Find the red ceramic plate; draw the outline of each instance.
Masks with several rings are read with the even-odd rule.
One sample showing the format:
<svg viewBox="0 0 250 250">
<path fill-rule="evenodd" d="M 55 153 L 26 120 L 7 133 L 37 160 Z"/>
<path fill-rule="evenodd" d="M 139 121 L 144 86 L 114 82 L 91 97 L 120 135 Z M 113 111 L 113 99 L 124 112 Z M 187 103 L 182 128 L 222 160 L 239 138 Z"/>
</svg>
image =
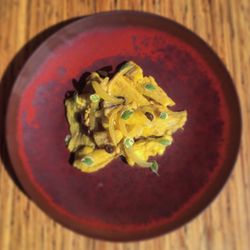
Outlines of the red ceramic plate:
<svg viewBox="0 0 250 250">
<path fill-rule="evenodd" d="M 238 99 L 230 76 L 222 63 L 211 49 L 196 35 L 177 23 L 155 15 L 139 12 L 125 11 L 103 13 L 80 19 L 65 27 L 46 40 L 28 60 L 15 83 L 9 103 L 7 121 L 7 142 L 10 156 L 19 180 L 30 197 L 49 215 L 62 224 L 85 235 L 104 239 L 125 241 L 143 239 L 163 234 L 178 227 L 193 218 L 209 204 L 223 186 L 231 171 L 236 159 L 240 139 L 241 121 Z M 82 73 L 96 70 L 108 65 L 116 66 L 126 60 L 133 60 L 142 66 L 146 75 L 153 75 L 164 89 L 177 104 L 175 110 L 188 110 L 188 120 L 183 131 L 177 132 L 174 137 L 175 142 L 162 157 L 156 158 L 160 166 L 159 177 L 147 169 L 131 168 L 120 160 L 114 161 L 103 169 L 93 174 L 85 174 L 69 165 L 69 153 L 64 144 L 64 139 L 68 131 L 63 101 L 67 91 L 72 89 L 72 79 L 80 77 Z"/>
</svg>

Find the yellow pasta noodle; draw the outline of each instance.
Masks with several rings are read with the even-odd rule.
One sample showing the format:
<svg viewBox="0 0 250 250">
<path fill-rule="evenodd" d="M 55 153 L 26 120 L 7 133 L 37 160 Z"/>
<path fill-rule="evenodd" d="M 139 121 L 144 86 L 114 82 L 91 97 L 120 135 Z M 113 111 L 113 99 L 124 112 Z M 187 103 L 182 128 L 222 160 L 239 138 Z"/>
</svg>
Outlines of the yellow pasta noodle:
<svg viewBox="0 0 250 250">
<path fill-rule="evenodd" d="M 150 157 L 163 154 L 166 149 L 173 143 L 173 133 L 182 128 L 186 122 L 187 118 L 187 111 L 175 112 L 170 109 L 175 103 L 158 84 L 152 76 L 144 76 L 142 68 L 130 60 L 122 66 L 119 71 L 110 78 L 106 76 L 102 77 L 98 72 L 93 72 L 88 78 L 82 95 L 77 93 L 72 97 L 65 99 L 66 114 L 69 126 L 69 135 L 66 136 L 65 141 L 69 151 L 75 154 L 73 166 L 86 173 L 91 173 L 103 168 L 110 162 L 121 155 L 126 158 L 128 165 L 151 169 L 152 172 L 158 174 L 158 165 L 156 161 L 150 159 Z"/>
</svg>

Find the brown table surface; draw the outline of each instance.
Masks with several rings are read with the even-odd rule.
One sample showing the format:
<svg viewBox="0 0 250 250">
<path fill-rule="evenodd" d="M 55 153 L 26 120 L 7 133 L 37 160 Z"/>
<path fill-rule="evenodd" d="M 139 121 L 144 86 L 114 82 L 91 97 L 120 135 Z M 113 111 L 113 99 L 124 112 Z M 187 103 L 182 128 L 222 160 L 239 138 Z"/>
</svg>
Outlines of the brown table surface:
<svg viewBox="0 0 250 250">
<path fill-rule="evenodd" d="M 63 250 L 93 249 L 124 250 L 162 249 L 181 250 L 246 250 L 250 249 L 250 111 L 250 0 L 148 0 L 101 0 L 97 1 L 81 0 L 0 0 L 0 74 L 2 78 L 0 86 L 1 128 L 1 148 L 3 161 L 0 162 L 0 250 L 48 250 L 52 249 Z M 6 153 L 2 143 L 4 108 L 9 90 L 22 65 L 36 46 L 48 36 L 50 32 L 45 33 L 23 49 L 22 48 L 31 39 L 39 33 L 54 24 L 70 18 L 114 9 L 127 9 L 148 11 L 162 15 L 177 21 L 195 32 L 210 44 L 223 61 L 233 77 L 240 99 L 243 118 L 243 131 L 242 142 L 236 166 L 229 180 L 223 190 L 208 209 L 188 224 L 170 234 L 150 240 L 130 243 L 112 243 L 88 238 L 77 234 L 61 226 L 51 219 L 42 211 L 19 189 L 4 166 L 3 162 L 7 165 Z"/>
</svg>

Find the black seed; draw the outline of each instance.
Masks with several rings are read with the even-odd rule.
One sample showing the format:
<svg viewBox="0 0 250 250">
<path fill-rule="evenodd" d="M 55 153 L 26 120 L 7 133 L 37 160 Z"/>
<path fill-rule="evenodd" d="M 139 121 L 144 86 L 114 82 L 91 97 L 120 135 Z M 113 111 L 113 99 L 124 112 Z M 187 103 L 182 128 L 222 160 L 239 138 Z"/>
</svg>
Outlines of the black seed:
<svg viewBox="0 0 250 250">
<path fill-rule="evenodd" d="M 115 149 L 115 147 L 109 144 L 106 144 L 104 147 L 104 150 L 105 148 L 106 152 L 111 153 L 113 153 Z"/>
<path fill-rule="evenodd" d="M 75 114 L 75 117 L 76 121 L 80 123 L 80 124 L 84 124 L 84 113 L 83 112 L 79 112 Z"/>
<path fill-rule="evenodd" d="M 154 118 L 153 114 L 149 112 L 146 112 L 145 115 L 151 122 Z"/>
<path fill-rule="evenodd" d="M 104 102 L 105 101 L 101 100 L 99 102 L 99 109 L 103 109 L 104 107 Z"/>
<path fill-rule="evenodd" d="M 121 155 L 120 158 L 124 163 L 128 164 L 127 160 L 125 156 Z"/>
<path fill-rule="evenodd" d="M 96 72 L 102 77 L 106 77 L 110 74 L 108 72 L 103 70 L 100 70 Z"/>
</svg>

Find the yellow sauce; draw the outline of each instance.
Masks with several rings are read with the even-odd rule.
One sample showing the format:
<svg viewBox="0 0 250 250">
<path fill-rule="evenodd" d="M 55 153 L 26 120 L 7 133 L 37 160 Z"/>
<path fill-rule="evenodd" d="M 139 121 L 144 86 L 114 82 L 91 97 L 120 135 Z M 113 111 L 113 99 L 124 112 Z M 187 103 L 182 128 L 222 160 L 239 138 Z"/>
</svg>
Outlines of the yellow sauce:
<svg viewBox="0 0 250 250">
<path fill-rule="evenodd" d="M 153 172 L 157 173 L 158 169 L 158 163 L 149 161 L 149 157 L 163 154 L 167 148 L 173 143 L 173 133 L 184 126 L 187 119 L 187 111 L 175 112 L 168 108 L 176 104 L 157 83 L 152 76 L 144 76 L 141 67 L 131 61 L 123 65 L 119 71 L 111 78 L 107 77 L 102 77 L 96 72 L 91 73 L 87 81 L 89 92 L 85 92 L 81 95 L 77 94 L 65 100 L 66 113 L 69 126 L 70 135 L 68 135 L 66 143 L 69 151 L 75 154 L 74 166 L 84 172 L 89 173 L 94 172 L 104 167 L 112 160 L 120 156 L 124 156 L 130 166 L 134 166 L 150 168 Z"/>
</svg>

